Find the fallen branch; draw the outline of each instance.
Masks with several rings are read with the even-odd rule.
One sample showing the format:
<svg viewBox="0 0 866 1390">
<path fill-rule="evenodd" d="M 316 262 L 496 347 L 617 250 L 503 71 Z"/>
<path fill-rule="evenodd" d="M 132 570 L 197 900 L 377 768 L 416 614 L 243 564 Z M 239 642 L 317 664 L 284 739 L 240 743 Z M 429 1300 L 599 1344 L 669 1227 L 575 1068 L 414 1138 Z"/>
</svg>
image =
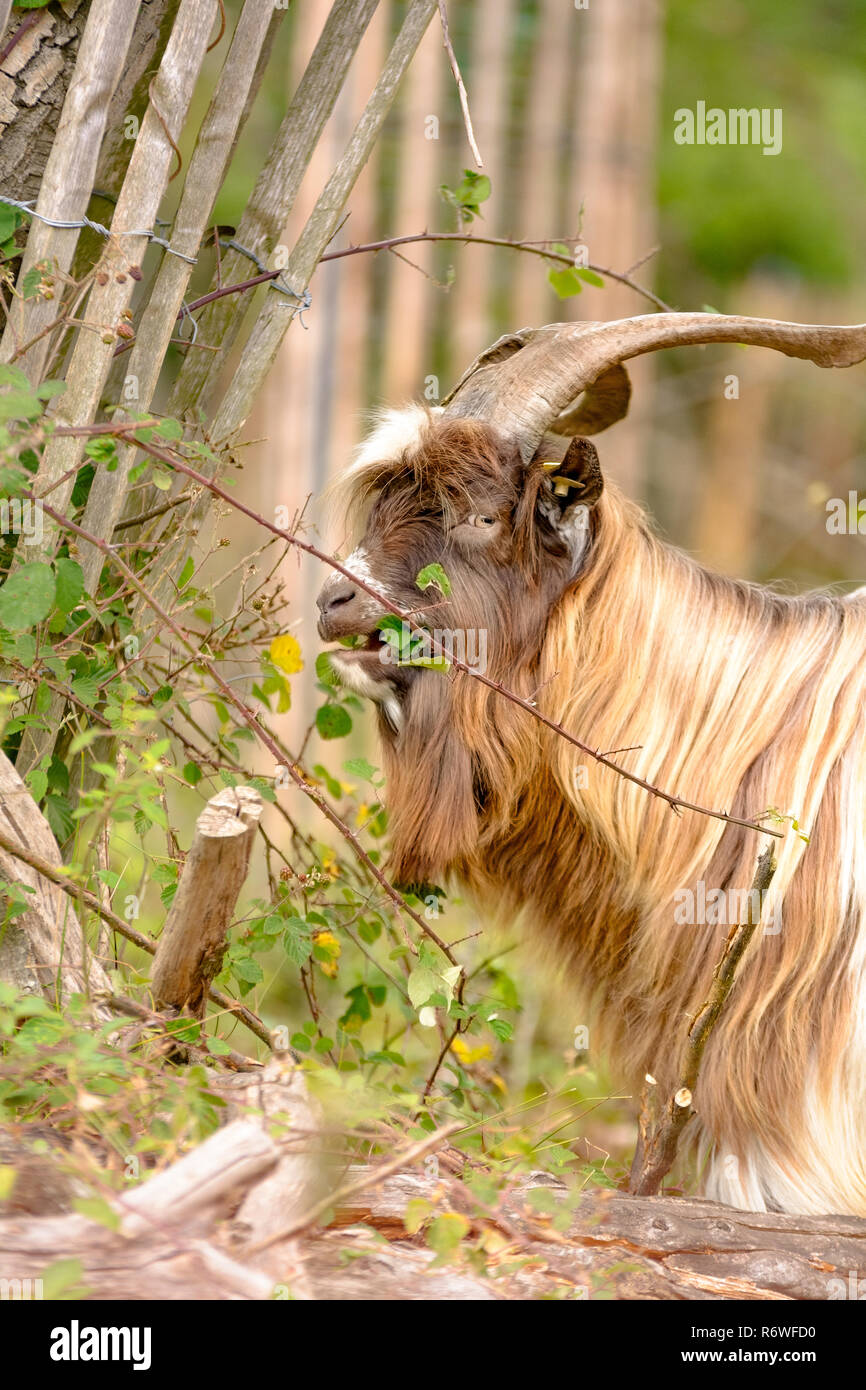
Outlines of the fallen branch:
<svg viewBox="0 0 866 1390">
<path fill-rule="evenodd" d="M 331 1209 L 344 1204 L 364 1191 L 376 1186 L 389 1177 L 440 1147 L 452 1135 L 464 1127 L 462 1122 L 455 1121 L 435 1131 L 408 1148 L 400 1151 L 391 1159 L 382 1164 L 365 1169 L 361 1175 L 320 1199 L 306 1213 L 291 1224 L 256 1244 L 248 1247 L 246 1253 L 250 1255 L 260 1253 L 274 1244 L 292 1239 L 307 1230 Z"/>
</svg>

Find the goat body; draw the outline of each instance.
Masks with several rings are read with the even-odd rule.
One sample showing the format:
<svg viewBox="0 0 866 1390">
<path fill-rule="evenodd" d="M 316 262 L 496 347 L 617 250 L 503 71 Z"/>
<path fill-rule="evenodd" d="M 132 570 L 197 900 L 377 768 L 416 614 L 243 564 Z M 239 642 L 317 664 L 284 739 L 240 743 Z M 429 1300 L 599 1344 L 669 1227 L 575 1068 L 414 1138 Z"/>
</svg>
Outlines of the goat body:
<svg viewBox="0 0 866 1390">
<path fill-rule="evenodd" d="M 348 481 L 353 510 L 368 507 L 367 534 L 345 567 L 423 623 L 486 632 L 487 674 L 589 745 L 615 751 L 629 771 L 684 799 L 750 820 L 775 807 L 788 820 L 770 896 L 704 1058 L 694 1102 L 708 1159 L 705 1192 L 737 1207 L 813 1213 L 866 1211 L 866 590 L 844 598 L 822 593 L 793 597 L 712 573 L 656 536 L 641 510 L 609 484 L 602 489 L 585 458 L 558 489 L 543 454 L 528 464 L 493 425 L 414 409 L 390 414 L 364 446 Z M 382 605 L 334 575 L 320 595 L 322 636 L 369 633 L 368 648 L 334 657 L 341 680 L 379 703 L 396 878 L 413 883 L 454 875 L 488 916 L 523 923 L 568 968 L 593 1040 L 634 1088 L 650 1071 L 663 1089 L 674 1086 L 679 1048 L 749 890 L 762 840 L 760 832 L 691 812 L 676 815 L 667 803 L 595 762 L 501 694 L 466 674 L 387 667 L 374 632 Z M 415 575 L 436 560 L 452 581 L 447 601 L 419 595 Z M 568 488 L 573 487 L 590 522 L 578 528 Z"/>
</svg>

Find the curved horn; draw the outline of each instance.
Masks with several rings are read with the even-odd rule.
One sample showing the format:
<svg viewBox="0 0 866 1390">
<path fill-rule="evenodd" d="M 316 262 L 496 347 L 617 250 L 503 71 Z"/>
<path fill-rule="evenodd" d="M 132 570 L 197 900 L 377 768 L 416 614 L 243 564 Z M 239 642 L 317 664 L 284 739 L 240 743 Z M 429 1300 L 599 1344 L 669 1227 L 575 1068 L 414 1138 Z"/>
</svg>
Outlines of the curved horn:
<svg viewBox="0 0 866 1390">
<path fill-rule="evenodd" d="M 487 419 L 519 443 L 522 456 L 529 463 L 546 432 L 591 434 L 599 432 L 627 414 L 631 386 L 622 361 L 660 348 L 716 342 L 728 342 L 769 347 L 824 367 L 845 367 L 866 360 L 866 325 L 804 325 L 772 320 L 707 313 L 661 313 L 608 322 L 553 324 L 504 336 L 475 361 L 443 403 L 450 415 Z"/>
</svg>

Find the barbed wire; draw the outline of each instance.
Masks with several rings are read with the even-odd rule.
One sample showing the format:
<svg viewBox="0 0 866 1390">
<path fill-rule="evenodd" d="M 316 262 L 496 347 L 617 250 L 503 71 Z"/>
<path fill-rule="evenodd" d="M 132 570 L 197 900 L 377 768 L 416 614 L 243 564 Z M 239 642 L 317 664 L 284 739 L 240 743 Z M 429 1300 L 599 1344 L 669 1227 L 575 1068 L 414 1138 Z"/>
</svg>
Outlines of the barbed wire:
<svg viewBox="0 0 866 1390">
<path fill-rule="evenodd" d="M 18 200 L 0 193 L 0 203 L 14 208 L 54 228 L 61 229 L 79 229 L 88 228 L 109 239 L 113 236 L 142 236 L 171 254 L 194 266 L 198 264 L 198 259 L 178 251 L 165 239 L 152 230 L 132 230 L 124 232 L 113 232 L 102 224 L 84 215 L 80 220 L 66 220 L 52 219 L 37 211 L 32 205 L 32 200 Z M 279 293 L 298 301 L 292 308 L 297 314 L 303 327 L 307 327 L 302 315 L 311 307 L 312 300 L 309 289 L 299 292 L 293 290 L 275 277 L 270 287 Z M 270 270 L 257 254 L 233 239 L 220 239 L 220 246 L 229 247 L 249 259 L 263 273 Z M 197 337 L 197 323 L 183 304 L 179 318 L 189 317 L 192 327 L 192 337 L 190 341 L 194 343 Z M 161 219 L 155 219 L 158 225 L 170 225 Z M 109 194 L 97 194 L 116 202 Z"/>
<path fill-rule="evenodd" d="M 79 220 L 62 220 L 52 219 L 38 212 L 32 206 L 32 201 L 21 201 L 0 193 L 0 203 L 16 208 L 29 216 L 34 217 L 51 227 L 59 229 L 79 229 L 88 228 L 109 239 L 113 236 L 141 236 L 162 247 L 169 253 L 192 265 L 197 264 L 197 258 L 189 256 L 174 249 L 167 240 L 161 237 L 154 230 L 132 230 L 124 232 L 113 232 L 102 224 L 84 216 Z"/>
</svg>

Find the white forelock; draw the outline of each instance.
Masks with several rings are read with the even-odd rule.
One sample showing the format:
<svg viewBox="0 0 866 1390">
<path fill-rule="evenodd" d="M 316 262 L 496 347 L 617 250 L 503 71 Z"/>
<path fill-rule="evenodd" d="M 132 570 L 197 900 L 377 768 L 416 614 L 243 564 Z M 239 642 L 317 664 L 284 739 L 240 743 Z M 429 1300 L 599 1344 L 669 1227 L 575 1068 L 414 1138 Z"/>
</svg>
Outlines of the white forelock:
<svg viewBox="0 0 866 1390">
<path fill-rule="evenodd" d="M 443 407 L 428 407 L 415 403 L 399 408 L 386 408 L 376 413 L 374 426 L 356 451 L 348 473 L 350 478 L 357 471 L 361 471 L 373 464 L 399 457 L 404 451 L 417 447 L 420 442 L 422 433 L 432 416 L 441 414 Z"/>
</svg>

